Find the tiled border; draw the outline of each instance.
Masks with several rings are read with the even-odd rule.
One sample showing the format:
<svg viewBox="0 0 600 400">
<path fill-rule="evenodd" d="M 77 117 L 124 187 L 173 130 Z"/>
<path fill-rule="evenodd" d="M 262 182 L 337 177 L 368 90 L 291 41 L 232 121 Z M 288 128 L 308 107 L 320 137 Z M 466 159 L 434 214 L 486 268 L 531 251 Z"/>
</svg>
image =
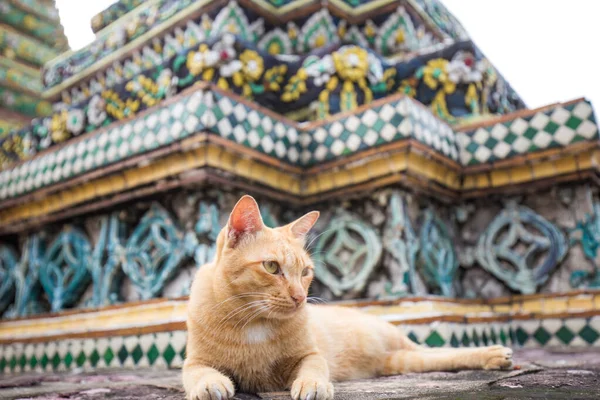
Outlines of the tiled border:
<svg viewBox="0 0 600 400">
<path fill-rule="evenodd" d="M 186 332 L 180 329 L 161 332 L 65 339 L 34 343 L 22 343 L 0 344 L 0 372 L 10 374 L 34 371 L 43 372 L 62 371 L 80 368 L 86 370 L 98 368 L 151 368 L 160 369 L 181 367 L 185 358 Z M 535 348 L 596 347 L 600 347 L 600 315 L 586 318 L 569 317 L 546 319 L 527 319 L 508 321 L 501 320 L 484 323 L 457 323 L 447 322 L 415 323 L 403 323 L 397 325 L 414 341 L 429 347 L 475 347 L 498 344 L 514 347 Z"/>
<path fill-rule="evenodd" d="M 590 318 L 600 315 L 600 293 L 581 291 L 577 292 L 548 295 L 519 296 L 488 300 L 480 299 L 476 300 L 454 299 L 437 297 L 405 298 L 387 301 L 356 301 L 335 303 L 342 306 L 359 308 L 368 313 L 380 316 L 397 325 L 410 325 L 442 322 L 464 324 L 493 323 L 512 320 L 578 318 Z M 0 325 L 0 343 L 49 341 L 70 338 L 79 338 L 152 333 L 184 329 L 187 309 L 187 297 L 178 299 L 158 299 L 150 301 L 122 304 L 99 309 L 72 310 L 55 314 L 49 314 L 3 321 Z"/>
</svg>

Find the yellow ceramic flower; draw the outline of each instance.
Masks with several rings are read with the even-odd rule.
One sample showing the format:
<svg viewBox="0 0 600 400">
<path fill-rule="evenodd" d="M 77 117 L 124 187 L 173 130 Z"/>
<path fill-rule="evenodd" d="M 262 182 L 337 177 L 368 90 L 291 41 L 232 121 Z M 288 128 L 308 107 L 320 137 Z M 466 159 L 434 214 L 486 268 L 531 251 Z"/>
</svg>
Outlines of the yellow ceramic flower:
<svg viewBox="0 0 600 400">
<path fill-rule="evenodd" d="M 210 50 L 206 44 L 199 45 L 198 51 L 192 51 L 188 53 L 186 65 L 190 73 L 194 76 L 196 76 L 203 72 L 203 71 L 207 66 L 205 60 L 205 54 Z"/>
<path fill-rule="evenodd" d="M 340 51 L 332 53 L 335 68 L 337 73 L 342 79 L 357 82 L 362 79 L 364 79 L 367 75 L 369 67 L 368 62 L 368 54 L 366 50 L 355 46 L 353 46 Z"/>
<path fill-rule="evenodd" d="M 262 58 L 256 51 L 252 50 L 245 50 L 240 56 L 240 60 L 242 63 L 242 72 L 244 77 L 246 81 L 250 82 L 254 82 L 260 79 L 264 71 L 264 63 Z"/>
<path fill-rule="evenodd" d="M 416 93 L 416 89 L 417 82 L 415 78 L 409 78 L 401 81 L 400 86 L 398 90 L 398 92 L 402 93 L 410 97 L 415 97 Z"/>
<path fill-rule="evenodd" d="M 280 66 L 275 66 L 265 72 L 265 78 L 267 89 L 273 91 L 280 91 L 280 84 L 283 82 L 285 73 L 287 72 L 287 65 L 278 65 Z"/>
<path fill-rule="evenodd" d="M 67 130 L 67 122 L 68 114 L 66 110 L 60 112 L 53 115 L 50 126 L 51 136 L 54 142 L 57 143 L 67 140 L 70 136 Z"/>
<path fill-rule="evenodd" d="M 301 95 L 307 91 L 306 81 L 307 77 L 306 71 L 303 69 L 299 69 L 297 73 L 291 77 L 288 83 L 285 87 L 281 99 L 286 102 L 291 102 L 299 99 Z"/>
<path fill-rule="evenodd" d="M 435 59 L 428 62 L 426 66 L 422 70 L 423 80 L 426 85 L 432 89 L 437 89 L 441 86 L 445 93 L 450 94 L 456 90 L 456 84 L 450 80 L 447 72 L 447 68 L 449 63 L 448 60 L 442 59 Z"/>
</svg>

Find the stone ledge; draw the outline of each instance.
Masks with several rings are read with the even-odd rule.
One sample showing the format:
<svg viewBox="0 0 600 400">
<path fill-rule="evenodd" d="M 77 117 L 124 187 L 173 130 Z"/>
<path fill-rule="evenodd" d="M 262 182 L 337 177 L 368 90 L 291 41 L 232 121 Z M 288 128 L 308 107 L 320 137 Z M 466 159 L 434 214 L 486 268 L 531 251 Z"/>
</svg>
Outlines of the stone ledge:
<svg viewBox="0 0 600 400">
<path fill-rule="evenodd" d="M 516 351 L 515 362 L 521 368 L 511 371 L 466 371 L 455 373 L 410 374 L 401 376 L 347 382 L 336 384 L 336 400 L 415 399 L 483 399 L 514 398 L 524 399 L 559 398 L 597 399 L 597 394 L 600 390 L 600 351 Z M 97 400 L 108 398 L 119 400 L 146 398 L 172 400 L 184 398 L 179 370 L 158 371 L 144 370 L 128 371 L 114 370 L 89 373 L 81 371 L 53 374 L 28 374 L 17 377 L 0 377 L 0 397 L 4 399 L 17 399 L 54 400 L 66 398 Z M 288 400 L 290 395 L 286 392 L 254 395 L 248 394 L 236 394 L 236 400 Z"/>
</svg>

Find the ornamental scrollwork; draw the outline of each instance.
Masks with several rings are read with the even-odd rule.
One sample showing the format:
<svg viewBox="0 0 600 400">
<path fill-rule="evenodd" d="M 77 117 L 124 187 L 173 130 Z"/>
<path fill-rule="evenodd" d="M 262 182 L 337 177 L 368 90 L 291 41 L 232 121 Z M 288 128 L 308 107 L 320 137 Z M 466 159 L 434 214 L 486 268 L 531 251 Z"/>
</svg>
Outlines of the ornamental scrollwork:
<svg viewBox="0 0 600 400">
<path fill-rule="evenodd" d="M 512 289 L 524 294 L 531 294 L 548 279 L 549 275 L 560 263 L 566 255 L 568 248 L 565 236 L 557 227 L 527 207 L 517 205 L 513 200 L 496 216 L 481 237 L 477 245 L 476 256 L 478 261 L 481 266 Z"/>
<path fill-rule="evenodd" d="M 49 246 L 40 269 L 39 278 L 50 303 L 51 311 L 56 312 L 66 307 L 74 305 L 87 286 L 90 279 L 88 267 L 91 262 L 91 246 L 86 236 L 78 229 L 67 226 Z"/>
<path fill-rule="evenodd" d="M 419 238 L 416 234 L 407 211 L 407 207 L 405 202 L 399 193 L 393 193 L 389 201 L 388 216 L 388 220 L 385 226 L 383 234 L 383 246 L 391 258 L 388 263 L 388 268 L 390 272 L 390 281 L 386 283 L 385 291 L 388 296 L 402 296 L 412 293 L 416 293 L 415 284 L 418 280 L 416 268 L 416 260 L 420 247 Z"/>
<path fill-rule="evenodd" d="M 372 227 L 347 213 L 343 212 L 332 220 L 328 227 L 317 240 L 314 253 L 316 277 L 323 283 L 337 296 L 341 296 L 345 294 L 357 294 L 362 291 L 381 256 L 382 246 L 377 233 Z"/>
<path fill-rule="evenodd" d="M 438 288 L 443 296 L 452 297 L 456 296 L 455 280 L 456 274 L 459 264 L 452 239 L 445 223 L 436 215 L 432 209 L 426 209 L 420 233 L 420 250 L 416 261 L 418 269 L 429 285 L 433 287 Z"/>
<path fill-rule="evenodd" d="M 587 216 L 581 221 L 577 222 L 573 233 L 579 233 L 579 237 L 573 240 L 574 243 L 579 242 L 585 256 L 592 264 L 593 270 L 591 271 L 577 270 L 572 272 L 570 279 L 570 283 L 573 288 L 584 288 L 596 289 L 600 288 L 600 268 L 597 262 L 598 249 L 600 246 L 600 203 L 596 201 L 593 205 L 593 213 Z"/>
<path fill-rule="evenodd" d="M 216 241 L 221 229 L 219 222 L 219 212 L 216 204 L 208 204 L 205 202 L 200 202 L 200 209 L 199 218 L 195 226 L 195 231 L 199 236 L 199 240 L 194 252 L 194 259 L 198 268 L 208 263 L 214 259 L 216 248 Z"/>
<path fill-rule="evenodd" d="M 167 212 L 157 204 L 153 204 L 151 208 L 143 217 L 140 222 L 134 230 L 126 244 L 123 266 L 123 270 L 133 284 L 141 299 L 146 300 L 157 296 L 161 293 L 164 286 L 173 275 L 181 261 L 188 255 L 193 255 L 197 242 L 195 235 L 191 233 L 185 234 L 178 230 Z"/>
<path fill-rule="evenodd" d="M 114 213 L 109 216 L 102 216 L 100 222 L 100 233 L 92 254 L 89 270 L 93 281 L 93 292 L 91 302 L 92 307 L 100 307 L 115 303 L 117 300 L 117 293 L 122 277 L 122 271 L 120 267 L 123 257 L 123 248 L 120 241 L 122 228 L 117 213 Z"/>
<path fill-rule="evenodd" d="M 0 316 L 5 311 L 9 304 L 13 301 L 15 293 L 15 283 L 14 272 L 18 261 L 15 253 L 8 245 L 0 245 Z"/>
</svg>

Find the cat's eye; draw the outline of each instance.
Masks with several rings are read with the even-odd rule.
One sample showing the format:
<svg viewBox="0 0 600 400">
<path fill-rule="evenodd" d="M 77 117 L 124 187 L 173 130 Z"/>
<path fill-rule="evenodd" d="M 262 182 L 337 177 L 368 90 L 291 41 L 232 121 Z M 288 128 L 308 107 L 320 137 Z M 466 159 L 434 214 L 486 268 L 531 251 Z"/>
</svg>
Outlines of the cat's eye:
<svg viewBox="0 0 600 400">
<path fill-rule="evenodd" d="M 278 274 L 280 271 L 280 267 L 278 262 L 276 261 L 263 261 L 263 265 L 266 271 L 272 274 Z"/>
<path fill-rule="evenodd" d="M 302 276 L 304 277 L 308 276 L 312 272 L 310 268 L 306 267 L 308 268 L 304 268 L 302 272 Z"/>
</svg>

